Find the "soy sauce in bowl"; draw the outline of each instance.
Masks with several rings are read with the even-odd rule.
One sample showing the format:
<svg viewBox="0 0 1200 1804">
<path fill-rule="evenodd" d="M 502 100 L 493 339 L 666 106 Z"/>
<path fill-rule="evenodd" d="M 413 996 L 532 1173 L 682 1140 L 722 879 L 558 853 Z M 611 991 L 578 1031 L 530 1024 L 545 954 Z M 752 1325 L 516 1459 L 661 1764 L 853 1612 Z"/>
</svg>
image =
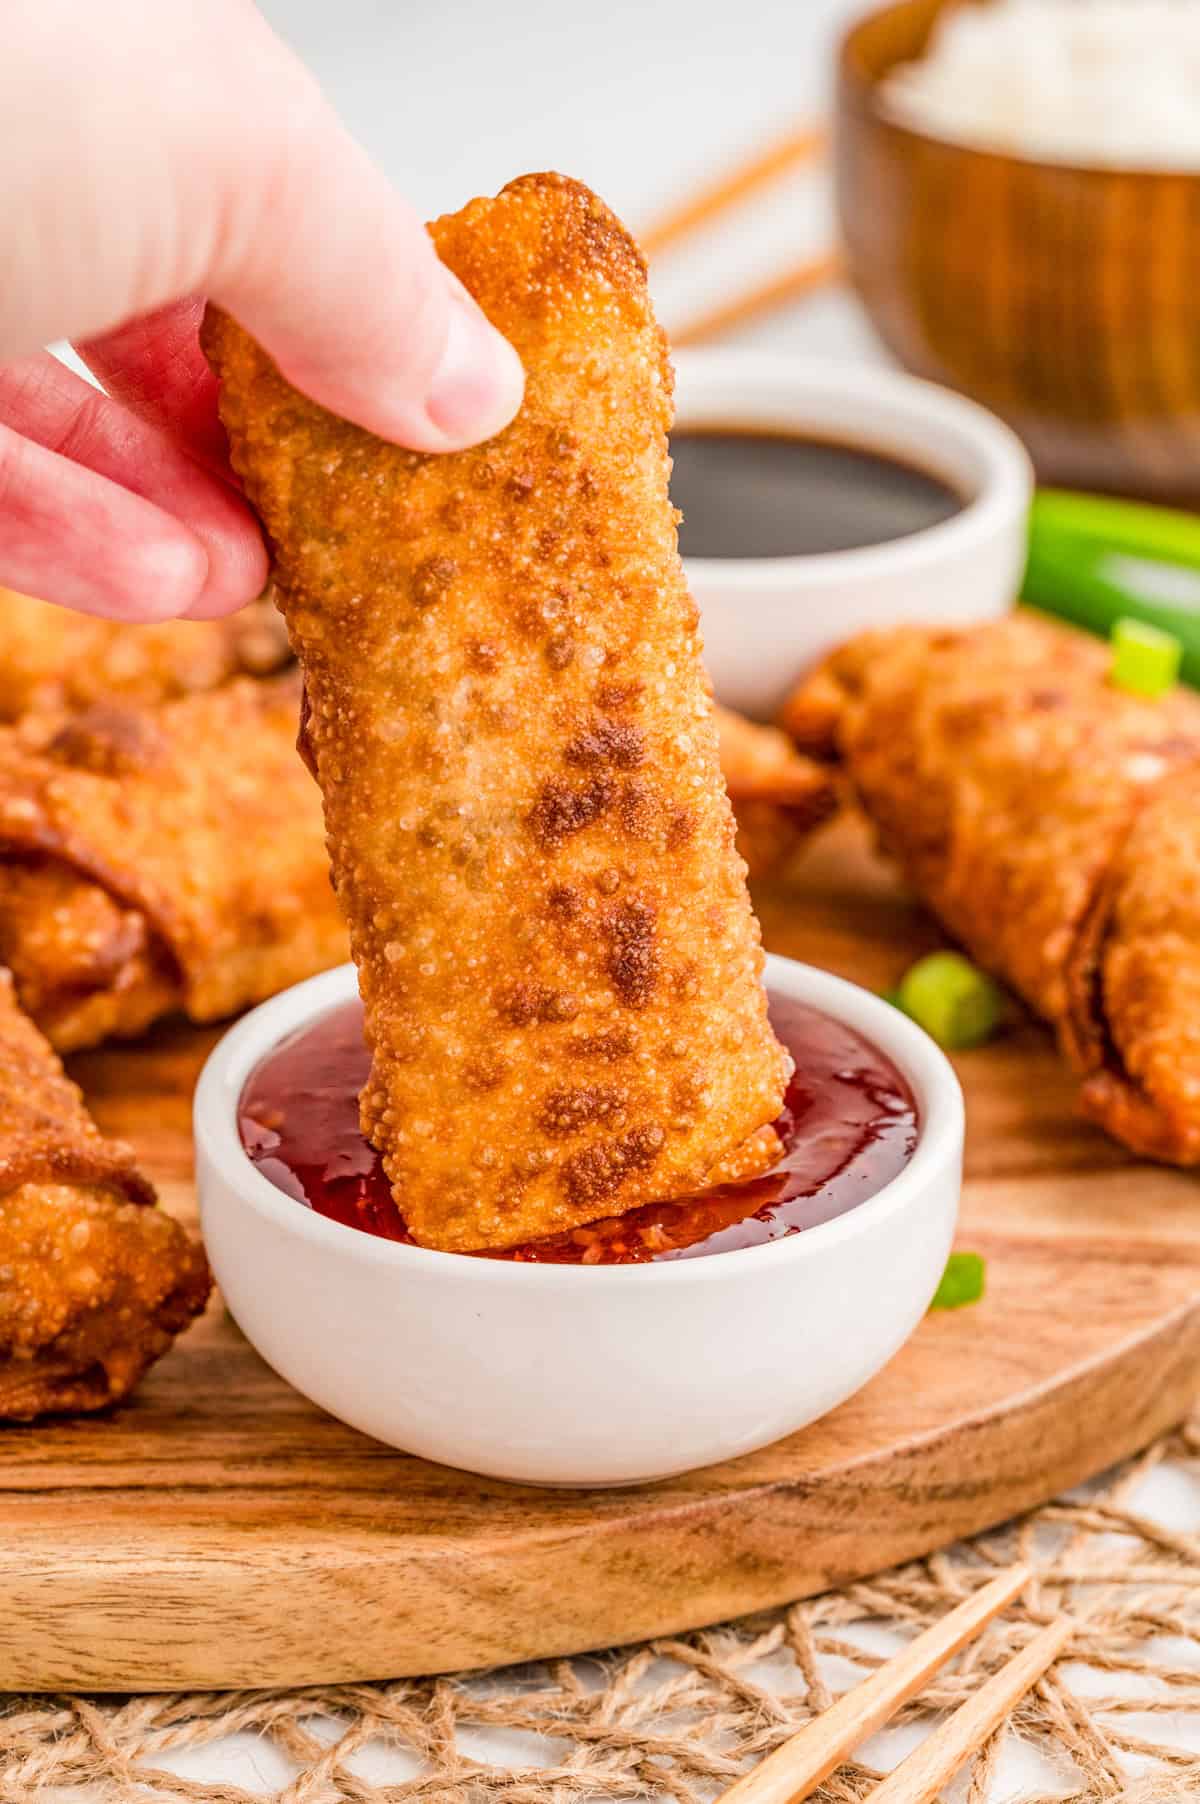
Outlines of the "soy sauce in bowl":
<svg viewBox="0 0 1200 1804">
<path fill-rule="evenodd" d="M 961 511 L 965 500 L 942 478 L 915 465 L 863 446 L 759 428 L 698 427 L 683 428 L 672 437 L 672 500 L 683 511 L 679 546 L 684 557 L 711 559 L 785 558 L 851 550 L 904 538 L 945 521 Z"/>
</svg>

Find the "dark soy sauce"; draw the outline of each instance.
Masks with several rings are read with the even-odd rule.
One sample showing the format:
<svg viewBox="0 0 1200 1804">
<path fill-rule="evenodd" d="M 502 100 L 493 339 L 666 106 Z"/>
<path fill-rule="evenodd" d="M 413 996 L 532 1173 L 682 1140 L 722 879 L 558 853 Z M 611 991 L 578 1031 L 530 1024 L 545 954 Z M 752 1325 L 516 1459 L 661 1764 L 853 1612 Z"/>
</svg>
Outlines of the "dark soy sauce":
<svg viewBox="0 0 1200 1804">
<path fill-rule="evenodd" d="M 719 559 L 788 557 L 856 549 L 903 538 L 944 521 L 963 509 L 963 498 L 937 476 L 887 455 L 855 445 L 753 429 L 697 428 L 681 430 L 672 437 L 672 499 L 683 514 L 679 545 L 684 556 Z"/>
</svg>

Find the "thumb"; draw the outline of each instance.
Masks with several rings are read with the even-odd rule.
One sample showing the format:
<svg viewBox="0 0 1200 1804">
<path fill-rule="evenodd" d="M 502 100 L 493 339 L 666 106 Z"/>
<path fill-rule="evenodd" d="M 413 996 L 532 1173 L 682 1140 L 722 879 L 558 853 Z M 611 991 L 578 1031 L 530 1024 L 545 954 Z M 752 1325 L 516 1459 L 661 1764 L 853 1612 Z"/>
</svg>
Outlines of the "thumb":
<svg viewBox="0 0 1200 1804">
<path fill-rule="evenodd" d="M 265 159 L 247 173 L 250 181 L 234 211 L 227 253 L 218 252 L 208 280 L 208 293 L 258 340 L 293 385 L 335 412 L 388 439 L 420 451 L 453 451 L 489 438 L 509 422 L 521 404 L 524 376 L 517 354 L 492 326 L 458 279 L 439 261 L 425 227 L 321 100 L 307 126 L 300 155 L 292 132 L 283 168 Z"/>
<path fill-rule="evenodd" d="M 517 357 L 439 261 L 420 221 L 343 127 L 315 83 L 248 0 L 106 0 L 103 6 L 80 6 L 77 0 L 36 0 L 0 53 L 0 116 L 22 155 L 6 164 L 0 247 L 13 280 L 0 282 L 0 356 L 28 355 L 50 339 L 91 340 L 189 295 L 209 294 L 254 334 L 296 386 L 357 423 L 421 451 L 458 449 L 499 431 L 520 405 L 523 378 Z"/>
</svg>

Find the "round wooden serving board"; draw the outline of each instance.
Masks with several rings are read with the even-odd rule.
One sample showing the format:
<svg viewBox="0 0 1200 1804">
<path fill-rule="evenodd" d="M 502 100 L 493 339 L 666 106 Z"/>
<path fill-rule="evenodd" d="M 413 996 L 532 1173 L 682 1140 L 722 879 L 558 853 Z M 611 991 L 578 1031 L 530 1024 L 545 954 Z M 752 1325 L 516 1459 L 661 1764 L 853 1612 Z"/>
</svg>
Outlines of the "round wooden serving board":
<svg viewBox="0 0 1200 1804">
<path fill-rule="evenodd" d="M 591 1493 L 524 1489 L 429 1465 L 371 1442 L 306 1404 L 253 1354 L 217 1304 L 149 1378 L 134 1403 L 105 1419 L 82 1419 L 0 1435 L 0 1689 L 147 1689 L 289 1685 L 433 1672 L 582 1650 L 688 1628 L 799 1596 L 911 1557 L 1033 1506 L 1140 1447 L 1185 1414 L 1200 1384 L 1200 1246 L 1195 1178 L 1134 1162 L 1073 1116 L 1072 1088 L 1039 1028 L 1026 1024 L 958 1061 L 968 1100 L 968 1175 L 959 1243 L 987 1256 L 989 1294 L 980 1306 L 930 1316 L 885 1373 L 819 1425 L 753 1456 L 649 1487 Z M 757 896 L 768 945 L 882 989 L 937 938 L 929 922 L 873 863 L 849 827 L 825 836 L 790 885 Z M 190 1212 L 189 1097 L 199 1064 L 216 1035 L 173 1028 L 129 1049 L 96 1053 L 75 1064 L 103 1127 L 135 1141 L 172 1210 Z M 713 1321 L 713 1360 L 720 1359 L 720 1321 Z"/>
</svg>

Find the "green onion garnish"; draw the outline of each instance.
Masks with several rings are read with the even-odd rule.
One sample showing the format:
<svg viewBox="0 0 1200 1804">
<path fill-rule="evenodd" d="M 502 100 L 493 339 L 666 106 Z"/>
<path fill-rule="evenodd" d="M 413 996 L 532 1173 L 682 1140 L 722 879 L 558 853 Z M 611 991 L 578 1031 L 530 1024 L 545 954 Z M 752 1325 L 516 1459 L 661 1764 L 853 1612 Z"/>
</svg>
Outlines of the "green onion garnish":
<svg viewBox="0 0 1200 1804">
<path fill-rule="evenodd" d="M 957 952 L 941 951 L 922 958 L 906 973 L 895 994 L 897 1005 L 946 1049 L 963 1049 L 981 1044 L 993 1034 L 1001 1015 L 1002 997 L 994 982 Z"/>
<path fill-rule="evenodd" d="M 977 1302 L 985 1295 L 986 1265 L 982 1256 L 972 1252 L 952 1252 L 949 1257 L 945 1270 L 929 1306 L 931 1310 L 953 1309 Z"/>
<path fill-rule="evenodd" d="M 1030 518 L 1029 557 L 1022 590 L 1026 603 L 1106 639 L 1117 620 L 1127 616 L 1154 625 L 1176 637 L 1183 648 L 1181 674 L 1183 682 L 1200 687 L 1200 518 L 1193 512 L 1042 488 L 1035 496 Z"/>
<path fill-rule="evenodd" d="M 1035 531 L 1062 543 L 1088 539 L 1112 551 L 1150 558 L 1179 567 L 1200 569 L 1200 520 L 1192 510 L 1068 490 L 1038 487 L 1032 507 L 1032 523 Z"/>
<path fill-rule="evenodd" d="M 1111 680 L 1119 687 L 1147 697 L 1157 697 L 1172 689 L 1179 676 L 1183 648 L 1178 638 L 1145 621 L 1123 616 L 1114 623 L 1111 635 L 1113 654 Z"/>
</svg>

